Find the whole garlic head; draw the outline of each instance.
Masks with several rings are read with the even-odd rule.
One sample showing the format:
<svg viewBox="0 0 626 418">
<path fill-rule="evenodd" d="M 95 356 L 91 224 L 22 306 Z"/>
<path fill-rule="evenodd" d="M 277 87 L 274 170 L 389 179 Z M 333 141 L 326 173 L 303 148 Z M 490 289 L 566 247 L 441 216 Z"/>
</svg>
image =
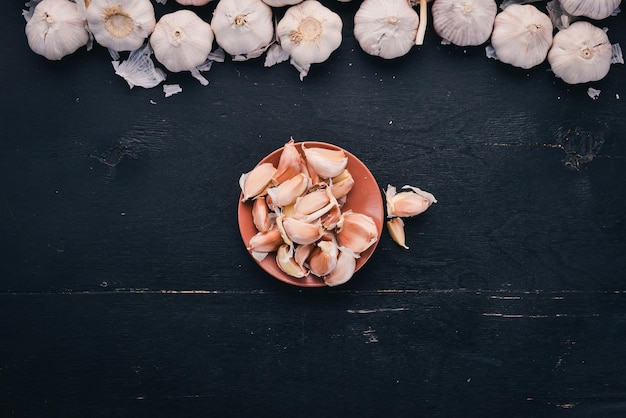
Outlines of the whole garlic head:
<svg viewBox="0 0 626 418">
<path fill-rule="evenodd" d="M 354 16 L 354 36 L 363 50 L 370 55 L 379 56 L 386 59 L 390 59 L 402 56 L 409 52 L 415 43 L 419 19 L 418 14 L 406 0 L 364 0 Z"/>
<path fill-rule="evenodd" d="M 583 16 L 598 20 L 609 17 L 619 6 L 622 0 L 560 0 L 560 3 L 564 11 L 573 16 Z"/>
<path fill-rule="evenodd" d="M 221 47 L 237 61 L 242 61 L 260 56 L 267 48 L 274 39 L 274 27 L 271 8 L 261 0 L 220 0 L 215 9 L 211 23 L 217 44 Z"/>
<path fill-rule="evenodd" d="M 487 41 L 491 34 L 497 10 L 497 3 L 493 0 L 436 0 L 432 7 L 432 16 L 434 29 L 439 36 L 453 44 L 459 46 L 474 46 L 479 45 Z"/>
<path fill-rule="evenodd" d="M 150 44 L 157 60 L 163 64 L 171 72 L 190 71 L 205 62 L 211 50 L 214 38 L 213 32 L 209 23 L 205 22 L 192 11 L 183 9 L 162 16 L 157 23 L 150 37 Z"/>
<path fill-rule="evenodd" d="M 207 4 L 211 2 L 213 0 L 176 0 L 177 3 L 186 6 L 202 6 Z"/>
<path fill-rule="evenodd" d="M 289 6 L 297 4 L 302 2 L 304 0 L 263 0 L 263 2 L 272 7 L 278 7 Z"/>
<path fill-rule="evenodd" d="M 26 25 L 25 31 L 30 48 L 36 53 L 50 60 L 58 60 L 74 52 L 79 48 L 87 44 L 89 40 L 89 34 L 86 28 L 86 23 L 81 16 L 75 3 L 65 0 L 42 0 L 35 8 L 32 16 Z"/>
<path fill-rule="evenodd" d="M 89 28 L 100 45 L 115 51 L 132 51 L 141 47 L 145 40 L 152 32 L 156 24 L 154 8 L 149 0 L 91 0 L 87 8 L 87 19 Z"/>
<path fill-rule="evenodd" d="M 559 31 L 554 37 L 552 46 L 548 54 L 548 60 L 555 75 L 569 84 L 576 84 L 599 80 L 605 77 L 608 73 L 611 65 L 612 49 L 608 36 L 603 30 L 586 21 L 576 21 L 567 28 Z"/>
<path fill-rule="evenodd" d="M 339 15 L 333 12 L 315 0 L 307 0 L 297 5 L 289 7 L 277 26 L 277 36 L 282 47 L 291 56 L 291 62 L 300 72 L 301 80 L 307 75 L 311 64 L 323 62 L 328 59 L 332 52 L 340 46 L 342 39 L 342 30 L 343 24 Z"/>
<path fill-rule="evenodd" d="M 552 43 L 553 26 L 550 18 L 532 5 L 511 4 L 496 16 L 493 31 L 491 37 L 491 42 L 498 59 L 503 62 L 521 68 L 528 69 L 540 64 L 545 60 Z"/>
</svg>

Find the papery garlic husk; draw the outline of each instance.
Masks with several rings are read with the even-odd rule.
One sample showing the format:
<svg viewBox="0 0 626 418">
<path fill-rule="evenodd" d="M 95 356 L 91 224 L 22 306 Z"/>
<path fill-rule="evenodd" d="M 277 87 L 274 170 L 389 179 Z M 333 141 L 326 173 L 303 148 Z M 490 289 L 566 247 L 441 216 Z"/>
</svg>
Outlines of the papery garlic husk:
<svg viewBox="0 0 626 418">
<path fill-rule="evenodd" d="M 473 46 L 480 45 L 487 41 L 491 34 L 497 10 L 497 3 L 493 0 L 436 0 L 432 7 L 432 13 L 433 25 L 435 30 L 439 36 L 453 44 L 459 46 Z"/>
<path fill-rule="evenodd" d="M 253 222 L 257 230 L 261 232 L 265 232 L 271 229 L 275 224 L 276 214 L 270 212 L 268 207 L 264 196 L 256 198 L 253 202 L 252 212 L 252 216 Z"/>
<path fill-rule="evenodd" d="M 337 286 L 345 283 L 351 279 L 356 270 L 356 258 L 348 251 L 340 251 L 338 256 L 336 265 L 332 272 L 323 278 L 324 281 L 327 286 Z"/>
<path fill-rule="evenodd" d="M 295 5 L 302 2 L 304 0 L 263 0 L 263 2 L 272 7 L 281 7 Z"/>
<path fill-rule="evenodd" d="M 86 22 L 79 12 L 76 4 L 67 0 L 43 0 L 35 6 L 32 16 L 26 24 L 25 31 L 29 46 L 34 52 L 50 60 L 59 60 L 89 43 L 89 33 L 86 28 Z"/>
<path fill-rule="evenodd" d="M 531 5 L 514 4 L 509 6 L 496 16 L 491 38 L 491 42 L 498 59 L 503 62 L 524 69 L 529 69 L 542 63 L 546 58 L 552 43 L 553 26 L 550 17 Z"/>
<path fill-rule="evenodd" d="M 601 29 L 586 21 L 576 21 L 567 28 L 559 31 L 554 37 L 552 46 L 548 54 L 548 60 L 554 74 L 568 84 L 577 84 L 600 80 L 608 74 L 611 65 L 612 47 L 606 33 Z"/>
<path fill-rule="evenodd" d="M 336 268 L 339 251 L 337 244 L 334 240 L 320 240 L 312 251 L 308 259 L 309 268 L 311 273 L 319 277 L 323 277 L 328 275 Z"/>
<path fill-rule="evenodd" d="M 172 72 L 190 71 L 205 62 L 211 51 L 214 37 L 210 24 L 204 21 L 194 12 L 182 9 L 162 16 L 157 23 L 150 37 L 150 44 L 157 60 Z"/>
<path fill-rule="evenodd" d="M 366 214 L 354 212 L 346 212 L 343 216 L 343 221 L 340 227 L 337 228 L 336 235 L 340 247 L 348 249 L 357 255 L 365 251 L 377 241 L 378 237 L 378 229 L 373 219 Z"/>
<path fill-rule="evenodd" d="M 422 213 L 428 209 L 432 204 L 437 202 L 436 198 L 430 193 L 415 187 L 406 185 L 401 188 L 408 191 L 398 192 L 394 186 L 388 185 L 387 189 L 385 193 L 387 213 L 387 217 L 411 217 Z"/>
<path fill-rule="evenodd" d="M 177 3 L 186 6 L 201 6 L 205 5 L 209 3 L 214 0 L 175 0 Z"/>
<path fill-rule="evenodd" d="M 322 227 L 320 222 L 310 223 L 293 218 L 278 218 L 281 219 L 282 227 L 289 240 L 296 244 L 305 245 L 314 243 L 322 237 L 325 231 Z"/>
<path fill-rule="evenodd" d="M 274 40 L 274 27 L 271 8 L 261 0 L 220 0 L 215 8 L 211 22 L 217 44 L 233 57 L 233 61 L 242 61 L 260 56 Z"/>
<path fill-rule="evenodd" d="M 243 202 L 261 195 L 265 194 L 268 186 L 272 184 L 272 179 L 277 169 L 270 163 L 264 163 L 256 166 L 254 169 L 247 173 L 242 174 L 239 180 L 240 187 L 243 194 L 242 200 Z"/>
<path fill-rule="evenodd" d="M 152 50 L 148 43 L 136 50 L 130 52 L 127 59 L 120 62 L 117 60 L 111 62 L 116 74 L 125 79 L 131 89 L 136 86 L 147 88 L 152 88 L 156 86 L 166 79 L 166 74 L 162 69 L 155 67 L 152 57 Z"/>
<path fill-rule="evenodd" d="M 410 249 L 406 244 L 404 227 L 404 223 L 402 219 L 398 217 L 396 217 L 386 222 L 387 229 L 390 235 L 394 242 L 406 249 Z"/>
<path fill-rule="evenodd" d="M 280 184 L 302 172 L 303 172 L 303 163 L 301 155 L 295 145 L 293 138 L 291 138 L 284 146 L 280 156 L 279 161 L 276 167 L 277 170 L 274 177 L 275 184 Z"/>
<path fill-rule="evenodd" d="M 312 147 L 308 148 L 303 145 L 302 146 L 307 162 L 318 175 L 323 178 L 332 178 L 340 175 L 347 166 L 348 158 L 344 151 L 341 149 L 330 149 L 319 147 Z"/>
<path fill-rule="evenodd" d="M 291 204 L 295 202 L 297 198 L 304 194 L 304 193 L 308 188 L 310 184 L 310 179 L 303 173 L 301 173 L 274 187 L 267 189 L 267 192 L 271 199 L 273 205 L 279 207 L 283 207 Z"/>
<path fill-rule="evenodd" d="M 156 24 L 154 8 L 149 0 L 91 0 L 87 9 L 87 19 L 89 28 L 100 45 L 115 51 L 132 51 L 138 49 L 153 31 Z"/>
<path fill-rule="evenodd" d="M 330 188 L 333 195 L 336 199 L 340 199 L 346 196 L 352 189 L 355 183 L 354 179 L 348 169 L 344 169 L 340 174 L 332 178 L 331 181 Z"/>
<path fill-rule="evenodd" d="M 276 227 L 266 232 L 259 232 L 253 236 L 251 238 L 248 244 L 247 250 L 250 251 L 254 258 L 261 262 L 268 253 L 275 251 L 284 243 L 281 233 Z"/>
<path fill-rule="evenodd" d="M 612 15 L 613 12 L 620 6 L 621 0 L 560 0 L 560 3 L 564 11 L 573 16 L 584 16 L 596 20 L 604 19 Z"/>
<path fill-rule="evenodd" d="M 276 34 L 281 46 L 291 57 L 290 63 L 299 70 L 301 81 L 307 75 L 311 64 L 320 63 L 326 61 L 334 50 L 340 46 L 342 38 L 342 29 L 343 25 L 340 16 L 324 6 L 316 0 L 307 0 L 294 6 L 289 7 L 277 25 Z"/>
<path fill-rule="evenodd" d="M 364 0 L 354 16 L 354 35 L 363 51 L 371 55 L 387 59 L 393 59 L 407 54 L 415 44 L 419 18 L 417 13 L 406 0 Z"/>
<path fill-rule="evenodd" d="M 302 278 L 308 275 L 308 271 L 302 266 L 296 262 L 293 256 L 293 248 L 287 244 L 283 244 L 278 248 L 276 256 L 276 262 L 279 267 L 282 271 L 290 276 L 297 278 Z"/>
</svg>

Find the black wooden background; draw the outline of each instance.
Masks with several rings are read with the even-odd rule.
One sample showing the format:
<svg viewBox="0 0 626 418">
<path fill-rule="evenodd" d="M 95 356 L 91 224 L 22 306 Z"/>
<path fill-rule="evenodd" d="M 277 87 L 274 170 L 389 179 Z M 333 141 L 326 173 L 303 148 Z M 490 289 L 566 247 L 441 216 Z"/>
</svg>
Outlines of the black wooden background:
<svg viewBox="0 0 626 418">
<path fill-rule="evenodd" d="M 184 92 L 165 99 L 162 89 L 130 88 L 113 70 L 107 50 L 97 46 L 52 63 L 30 51 L 24 33 L 23 2 L 0 1 L 0 19 L 4 25 L 0 71 L 0 417 L 348 416 L 566 416 L 583 417 L 626 416 L 626 224 L 626 67 L 616 63 L 603 81 L 570 87 L 553 76 L 547 63 L 526 72 L 486 58 L 484 48 L 444 47 L 430 26 L 424 45 L 391 62 L 363 54 L 352 34 L 352 18 L 359 3 L 323 2 L 344 18 L 343 43 L 327 62 L 313 66 L 303 82 L 288 62 L 266 69 L 262 60 L 216 64 L 206 75 L 210 82 L 205 88 L 188 74 L 168 74 L 167 84 L 179 83 Z M 335 288 L 301 289 L 278 282 L 259 268 L 247 252 L 237 229 L 238 177 L 290 138 L 334 143 L 357 155 L 370 169 L 381 186 L 411 184 L 432 192 L 439 201 L 428 212 L 407 222 L 408 251 L 394 244 L 385 232 L 372 259 L 348 284 Z M 626 46 L 626 14 L 604 20 L 611 41 Z M 179 8 L 172 0 L 166 5 L 154 4 L 158 16 Z M 194 9 L 208 22 L 214 5 Z M 597 101 L 587 95 L 588 86 L 602 91 Z"/>
</svg>

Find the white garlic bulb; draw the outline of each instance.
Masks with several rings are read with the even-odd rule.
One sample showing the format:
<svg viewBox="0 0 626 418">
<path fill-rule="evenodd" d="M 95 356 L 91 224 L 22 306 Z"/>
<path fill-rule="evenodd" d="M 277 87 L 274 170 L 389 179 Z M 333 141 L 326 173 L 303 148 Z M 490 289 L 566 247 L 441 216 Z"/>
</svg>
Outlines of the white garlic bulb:
<svg viewBox="0 0 626 418">
<path fill-rule="evenodd" d="M 576 84 L 599 80 L 605 77 L 608 73 L 611 65 L 612 47 L 606 33 L 601 29 L 586 21 L 576 21 L 567 28 L 557 32 L 554 37 L 552 46 L 548 54 L 548 60 L 555 75 L 569 84 Z"/>
<path fill-rule="evenodd" d="M 560 4 L 564 11 L 573 16 L 583 16 L 598 20 L 609 17 L 619 6 L 622 0 L 560 0 Z"/>
<path fill-rule="evenodd" d="M 315 0 L 307 0 L 297 5 L 289 7 L 277 26 L 277 36 L 282 47 L 291 57 L 290 63 L 299 70 L 301 80 L 307 75 L 311 64 L 323 62 L 329 58 L 332 52 L 340 46 L 342 39 L 342 30 L 343 24 L 339 15 L 333 12 Z"/>
<path fill-rule="evenodd" d="M 263 0 L 263 2 L 272 7 L 279 7 L 295 5 L 302 2 L 304 0 Z"/>
<path fill-rule="evenodd" d="M 409 52 L 415 43 L 419 18 L 417 13 L 406 0 L 364 0 L 354 16 L 354 36 L 363 50 L 370 55 L 379 56 L 386 59 L 390 59 L 402 56 Z"/>
<path fill-rule="evenodd" d="M 42 0 L 35 8 L 32 16 L 27 22 L 25 31 L 30 48 L 36 53 L 50 60 L 58 60 L 74 52 L 79 48 L 87 44 L 89 40 L 89 34 L 86 28 L 86 22 L 80 14 L 75 3 L 65 0 Z"/>
<path fill-rule="evenodd" d="M 491 34 L 497 10 L 497 3 L 493 0 L 436 0 L 433 5 L 432 10 L 433 25 L 437 34 L 447 41 L 458 46 L 474 46 L 479 45 L 487 41 Z"/>
<path fill-rule="evenodd" d="M 186 6 L 201 6 L 205 5 L 209 3 L 214 0 L 176 0 L 177 3 Z"/>
<path fill-rule="evenodd" d="M 217 44 L 236 61 L 242 61 L 260 56 L 267 48 L 274 39 L 274 27 L 271 8 L 261 0 L 220 0 L 215 9 L 211 23 Z"/>
<path fill-rule="evenodd" d="M 496 16 L 493 31 L 491 37 L 491 42 L 498 59 L 503 62 L 524 69 L 528 69 L 540 64 L 545 60 L 552 43 L 553 26 L 550 17 L 531 5 L 514 4 L 509 6 Z"/>
<path fill-rule="evenodd" d="M 210 24 L 204 21 L 192 11 L 183 9 L 162 16 L 157 23 L 150 37 L 150 44 L 154 52 L 155 58 L 171 72 L 190 71 L 206 61 L 212 47 L 214 36 Z"/>
<path fill-rule="evenodd" d="M 141 47 L 145 40 L 152 32 L 156 24 L 154 8 L 149 0 L 91 0 L 87 8 L 87 19 L 89 28 L 100 45 L 115 51 L 132 51 Z"/>
</svg>

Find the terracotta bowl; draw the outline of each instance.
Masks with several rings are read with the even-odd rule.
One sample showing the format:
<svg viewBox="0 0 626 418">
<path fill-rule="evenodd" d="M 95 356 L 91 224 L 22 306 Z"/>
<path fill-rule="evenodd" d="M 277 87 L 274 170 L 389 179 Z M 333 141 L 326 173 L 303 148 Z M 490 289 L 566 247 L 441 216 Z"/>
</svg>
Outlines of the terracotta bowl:
<svg viewBox="0 0 626 418">
<path fill-rule="evenodd" d="M 347 197 L 346 202 L 342 208 L 343 212 L 350 210 L 368 215 L 374 220 L 378 231 L 378 240 L 361 255 L 356 262 L 356 271 L 363 267 L 373 253 L 379 242 L 384 222 L 384 208 L 380 189 L 373 175 L 361 161 L 348 151 L 344 150 L 348 158 L 347 168 L 356 182 Z M 255 260 L 261 268 L 275 278 L 286 283 L 302 287 L 321 287 L 326 286 L 323 279 L 312 274 L 302 278 L 295 278 L 284 273 L 277 265 L 275 259 L 275 253 L 271 253 L 262 261 Z M 252 201 L 242 202 L 243 195 L 240 195 L 238 207 L 238 222 L 243 243 L 247 247 L 250 240 L 257 232 L 252 219 Z M 321 147 L 331 149 L 342 149 L 331 144 L 320 142 L 303 142 L 295 144 L 303 155 L 301 146 L 303 143 L 307 147 Z M 269 162 L 277 166 L 283 148 L 280 148 L 262 159 L 258 164 Z"/>
</svg>

